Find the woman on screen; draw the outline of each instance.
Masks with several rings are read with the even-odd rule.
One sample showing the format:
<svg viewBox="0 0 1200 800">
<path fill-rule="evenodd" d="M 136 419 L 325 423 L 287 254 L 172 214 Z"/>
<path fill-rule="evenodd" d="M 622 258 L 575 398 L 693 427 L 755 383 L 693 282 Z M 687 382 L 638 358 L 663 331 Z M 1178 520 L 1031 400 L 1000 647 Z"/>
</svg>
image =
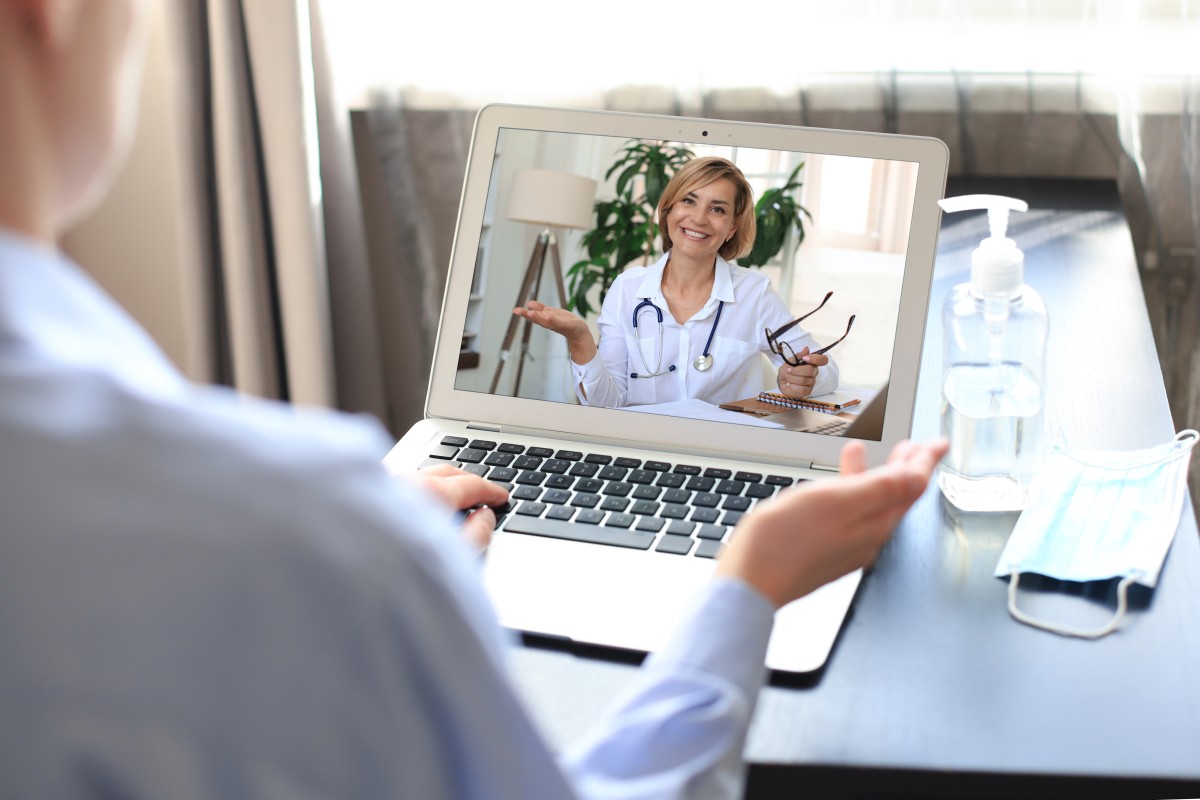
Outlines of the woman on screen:
<svg viewBox="0 0 1200 800">
<path fill-rule="evenodd" d="M 578 397 L 586 405 L 610 407 L 657 404 L 696 398 L 716 405 L 752 397 L 763 390 L 762 354 L 777 367 L 777 389 L 796 400 L 833 391 L 838 387 L 838 367 L 814 339 L 799 326 L 764 274 L 728 263 L 750 252 L 756 232 L 753 193 L 740 169 L 724 158 L 695 158 L 678 171 L 661 195 L 657 216 L 664 255 L 653 266 L 629 268 L 614 281 L 603 302 L 598 320 L 600 340 L 597 346 L 585 321 L 571 312 L 532 301 L 513 312 L 567 338 Z"/>
</svg>

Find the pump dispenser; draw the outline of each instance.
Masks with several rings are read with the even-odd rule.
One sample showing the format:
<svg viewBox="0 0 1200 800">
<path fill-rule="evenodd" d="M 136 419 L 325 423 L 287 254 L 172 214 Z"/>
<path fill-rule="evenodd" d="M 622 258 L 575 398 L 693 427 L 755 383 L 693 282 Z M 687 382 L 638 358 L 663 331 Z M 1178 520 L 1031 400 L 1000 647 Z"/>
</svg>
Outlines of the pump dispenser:
<svg viewBox="0 0 1200 800">
<path fill-rule="evenodd" d="M 987 209 L 990 233 L 971 254 L 971 281 L 955 286 L 946 297 L 942 314 L 944 328 L 941 431 L 950 440 L 950 450 L 939 466 L 938 483 L 945 498 L 965 511 L 1013 511 L 1023 509 L 1030 484 L 1045 456 L 1043 377 L 1048 319 L 1041 297 L 1023 281 L 1024 254 L 1007 234 L 1009 211 L 1027 211 L 1027 203 L 1016 199 L 990 195 L 967 195 L 939 201 L 944 212 Z"/>
</svg>

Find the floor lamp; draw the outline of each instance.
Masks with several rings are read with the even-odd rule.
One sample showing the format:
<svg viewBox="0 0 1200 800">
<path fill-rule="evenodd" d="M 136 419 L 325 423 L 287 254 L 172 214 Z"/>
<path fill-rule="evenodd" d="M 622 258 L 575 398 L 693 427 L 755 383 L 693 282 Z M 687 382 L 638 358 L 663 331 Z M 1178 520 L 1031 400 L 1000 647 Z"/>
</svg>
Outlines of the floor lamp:
<svg viewBox="0 0 1200 800">
<path fill-rule="evenodd" d="M 521 306 L 539 296 L 547 255 L 551 256 L 553 277 L 560 307 L 567 304 L 560 254 L 554 228 L 586 229 L 593 225 L 593 204 L 597 185 L 594 180 L 573 174 L 539 169 L 521 169 L 514 174 L 508 205 L 507 219 L 542 227 L 530 257 L 514 307 Z M 503 369 L 509 359 L 519 322 L 522 326 L 521 349 L 517 360 L 513 396 L 518 394 L 524 360 L 528 355 L 533 323 L 512 314 L 502 342 L 498 361 L 489 392 L 495 394 Z"/>
</svg>

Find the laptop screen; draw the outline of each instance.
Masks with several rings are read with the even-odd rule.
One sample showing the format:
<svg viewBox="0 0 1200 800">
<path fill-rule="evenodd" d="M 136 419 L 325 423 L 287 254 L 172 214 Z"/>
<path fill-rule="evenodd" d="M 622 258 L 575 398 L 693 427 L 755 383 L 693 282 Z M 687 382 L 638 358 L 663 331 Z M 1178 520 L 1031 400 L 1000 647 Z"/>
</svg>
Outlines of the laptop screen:
<svg viewBox="0 0 1200 800">
<path fill-rule="evenodd" d="M 808 400 L 830 420 L 854 420 L 891 381 L 890 405 L 895 403 L 897 370 L 912 374 L 898 383 L 911 394 L 923 332 L 937 216 L 921 206 L 940 198 L 945 176 L 944 148 L 894 146 L 928 140 L 698 120 L 673 120 L 677 130 L 658 130 L 642 115 L 562 114 L 569 120 L 562 130 L 523 124 L 476 128 L 434 374 L 459 397 L 492 398 L 509 407 L 570 406 L 575 427 L 592 411 L 677 419 L 772 431 L 775 439 L 817 431 L 791 410 L 777 383 L 780 367 L 820 348 L 833 363 L 819 369 L 816 391 Z M 726 159 L 743 174 L 752 192 L 757 235 L 748 255 L 718 262 L 711 295 L 730 301 L 707 304 L 690 324 L 661 287 L 666 251 L 654 207 L 675 173 L 706 156 Z M 582 321 L 600 348 L 595 362 L 581 374 L 564 335 L 513 315 L 513 309 L 532 300 L 570 313 Z M 445 362 L 456 330 L 458 354 L 450 381 Z M 703 222 L 686 235 L 702 239 L 715 233 Z M 770 335 L 799 317 L 803 320 L 776 336 Z M 859 436 L 881 439 L 880 428 Z M 474 257 L 468 261 L 463 247 L 473 245 Z M 911 396 L 903 423 L 911 422 Z"/>
</svg>

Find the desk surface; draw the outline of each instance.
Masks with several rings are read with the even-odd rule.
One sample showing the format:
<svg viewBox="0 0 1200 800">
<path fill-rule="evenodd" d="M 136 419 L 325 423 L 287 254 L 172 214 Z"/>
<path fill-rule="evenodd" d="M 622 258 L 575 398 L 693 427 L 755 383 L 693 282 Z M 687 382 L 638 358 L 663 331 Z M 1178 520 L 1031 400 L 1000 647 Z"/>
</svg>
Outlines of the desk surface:
<svg viewBox="0 0 1200 800">
<path fill-rule="evenodd" d="M 1189 502 L 1156 591 L 1140 594 L 1119 632 L 1095 643 L 1063 638 L 1014 623 L 1006 610 L 1006 584 L 991 574 L 1017 515 L 965 516 L 957 514 L 932 487 L 904 521 L 863 585 L 827 665 L 811 677 L 775 676 L 762 695 L 747 745 L 750 797 L 792 797 L 801 786 L 812 797 L 1200 797 L 1200 538 Z M 1045 298 L 1050 314 L 1047 418 L 1078 448 L 1136 448 L 1166 441 L 1174 434 L 1126 222 L 1112 183 L 1064 181 L 951 182 L 947 195 L 987 190 L 1027 198 L 1032 209 L 1009 226 L 1027 258 L 1026 278 Z M 633 664 L 596 652 L 528 645 L 515 655 L 516 678 L 550 739 L 559 744 L 582 732 L 632 676 Z M 916 439 L 935 435 L 938 430 L 941 297 L 965 278 L 980 219 L 960 214 L 944 219 L 913 427 Z M 1115 604 L 1111 585 L 1093 586 L 1082 592 L 1059 586 L 1024 594 L 1023 607 L 1082 625 L 1106 619 Z"/>
</svg>

